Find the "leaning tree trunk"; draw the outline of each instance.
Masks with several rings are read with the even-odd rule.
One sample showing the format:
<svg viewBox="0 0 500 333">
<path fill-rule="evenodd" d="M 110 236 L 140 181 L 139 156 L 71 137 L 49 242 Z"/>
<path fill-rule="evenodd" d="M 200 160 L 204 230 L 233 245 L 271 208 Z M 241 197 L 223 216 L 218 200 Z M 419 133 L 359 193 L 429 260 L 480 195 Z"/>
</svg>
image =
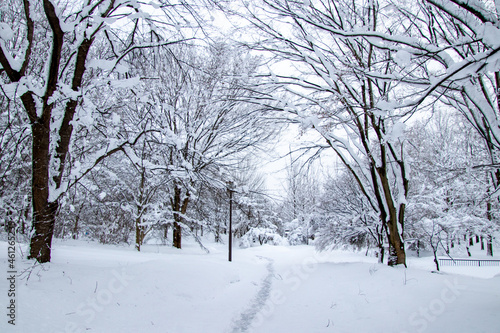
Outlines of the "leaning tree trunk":
<svg viewBox="0 0 500 333">
<path fill-rule="evenodd" d="M 406 266 L 406 256 L 404 246 L 398 225 L 404 223 L 404 221 L 399 219 L 404 219 L 404 212 L 405 206 L 404 204 L 400 205 L 399 215 L 393 200 L 390 185 L 385 167 L 378 167 L 377 170 L 380 176 L 381 184 L 388 210 L 387 232 L 387 236 L 389 244 L 388 265 L 393 266 L 401 264 Z"/>
<path fill-rule="evenodd" d="M 433 250 L 434 262 L 436 266 L 436 270 L 439 271 L 440 271 L 439 261 L 437 255 L 437 250 L 438 250 L 437 246 L 432 248 L 434 249 Z"/>
</svg>

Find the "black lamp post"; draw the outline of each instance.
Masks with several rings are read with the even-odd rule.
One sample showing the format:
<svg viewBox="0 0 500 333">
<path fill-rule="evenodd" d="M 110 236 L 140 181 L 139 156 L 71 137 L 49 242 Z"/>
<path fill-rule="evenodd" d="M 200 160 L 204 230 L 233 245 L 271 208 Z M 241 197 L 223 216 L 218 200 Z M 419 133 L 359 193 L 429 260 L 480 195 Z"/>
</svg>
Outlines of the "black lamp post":
<svg viewBox="0 0 500 333">
<path fill-rule="evenodd" d="M 227 185 L 228 185 L 229 201 L 229 230 L 228 251 L 228 261 L 231 262 L 232 260 L 232 204 L 233 198 L 232 200 L 234 190 L 233 189 L 233 182 L 228 182 Z"/>
</svg>

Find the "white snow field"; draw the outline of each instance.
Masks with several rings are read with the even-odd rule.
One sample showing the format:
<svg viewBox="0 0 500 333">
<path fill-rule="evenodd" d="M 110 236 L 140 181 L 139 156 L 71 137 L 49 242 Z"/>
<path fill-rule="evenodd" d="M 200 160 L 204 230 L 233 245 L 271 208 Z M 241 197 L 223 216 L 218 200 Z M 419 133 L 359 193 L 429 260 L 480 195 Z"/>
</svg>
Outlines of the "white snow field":
<svg viewBox="0 0 500 333">
<path fill-rule="evenodd" d="M 123 332 L 202 333 L 271 332 L 275 333 L 344 332 L 349 333 L 408 332 L 500 332 L 500 267 L 443 267 L 441 274 L 433 273 L 432 258 L 408 258 L 408 268 L 390 268 L 362 254 L 337 251 L 317 253 L 313 246 L 265 246 L 234 250 L 232 263 L 227 261 L 226 246 L 210 244 L 211 254 L 206 254 L 193 243 L 185 242 L 183 251 L 161 246 L 144 246 L 141 254 L 129 247 L 107 246 L 81 241 L 64 241 L 56 240 L 51 263 L 32 267 L 33 262 L 21 259 L 21 253 L 17 253 L 16 317 L 14 326 L 8 323 L 7 311 L 9 282 L 6 277 L 0 279 L 3 318 L 0 323 L 0 332 L 58 333 L 63 332 Z M 0 242 L 0 259 L 7 277 L 7 242 Z"/>
</svg>

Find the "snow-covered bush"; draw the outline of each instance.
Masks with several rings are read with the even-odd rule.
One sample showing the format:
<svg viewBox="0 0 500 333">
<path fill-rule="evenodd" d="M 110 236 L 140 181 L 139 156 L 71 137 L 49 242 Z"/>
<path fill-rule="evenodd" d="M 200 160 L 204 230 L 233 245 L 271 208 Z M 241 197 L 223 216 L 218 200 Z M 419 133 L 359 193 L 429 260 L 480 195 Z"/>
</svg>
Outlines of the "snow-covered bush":
<svg viewBox="0 0 500 333">
<path fill-rule="evenodd" d="M 306 244 L 307 239 L 302 230 L 302 228 L 297 228 L 285 233 L 286 234 L 286 238 L 288 241 L 290 245 L 297 245 Z"/>
<path fill-rule="evenodd" d="M 247 233 L 240 238 L 239 246 L 244 248 L 266 244 L 275 245 L 289 245 L 288 241 L 277 233 L 275 229 L 271 228 L 263 228 L 255 227 L 250 229 Z"/>
<path fill-rule="evenodd" d="M 291 245 L 296 245 L 309 244 L 309 240 L 310 241 L 315 239 L 315 234 L 317 230 L 317 222 L 320 218 L 314 213 L 305 214 L 300 214 L 297 218 L 291 221 L 284 224 L 284 228 L 285 236 L 288 241 Z"/>
</svg>

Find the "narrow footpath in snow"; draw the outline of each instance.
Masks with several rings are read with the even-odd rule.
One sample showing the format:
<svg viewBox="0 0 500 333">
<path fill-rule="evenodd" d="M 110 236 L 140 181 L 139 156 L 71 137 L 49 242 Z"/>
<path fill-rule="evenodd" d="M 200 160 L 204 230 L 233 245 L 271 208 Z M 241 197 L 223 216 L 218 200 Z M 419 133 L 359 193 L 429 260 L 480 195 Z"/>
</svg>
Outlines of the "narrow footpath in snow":
<svg viewBox="0 0 500 333">
<path fill-rule="evenodd" d="M 231 331 L 233 333 L 249 332 L 249 330 L 256 316 L 261 310 L 264 306 L 269 297 L 272 285 L 272 281 L 274 278 L 274 260 L 270 258 L 262 256 L 256 256 L 260 259 L 269 261 L 266 267 L 267 271 L 267 275 L 263 280 L 259 289 L 256 296 L 245 311 L 241 313 L 240 317 L 233 322 L 233 327 Z"/>
</svg>

